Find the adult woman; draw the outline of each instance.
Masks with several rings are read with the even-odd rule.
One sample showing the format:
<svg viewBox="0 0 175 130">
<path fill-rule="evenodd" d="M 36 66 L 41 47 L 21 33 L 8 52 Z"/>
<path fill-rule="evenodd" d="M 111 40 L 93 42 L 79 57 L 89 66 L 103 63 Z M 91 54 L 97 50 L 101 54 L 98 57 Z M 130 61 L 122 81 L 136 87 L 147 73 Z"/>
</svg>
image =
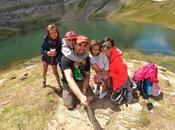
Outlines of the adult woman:
<svg viewBox="0 0 175 130">
<path fill-rule="evenodd" d="M 105 55 L 109 58 L 109 74 L 112 80 L 112 84 L 113 84 L 112 88 L 114 92 L 118 90 L 120 90 L 127 80 L 128 79 L 127 66 L 122 57 L 122 53 L 116 46 L 115 48 L 114 41 L 112 38 L 105 38 L 103 42 L 103 51 Z"/>
<path fill-rule="evenodd" d="M 62 44 L 60 38 L 58 28 L 53 24 L 49 24 L 47 27 L 47 34 L 44 39 L 44 41 L 41 47 L 42 60 L 43 64 L 43 87 L 46 87 L 46 80 L 47 82 L 46 78 L 48 67 L 48 65 L 51 65 L 52 69 L 57 81 L 59 87 L 61 87 L 59 73 L 58 75 L 57 67 L 58 61 L 59 63 L 62 55 L 61 50 L 61 48 Z"/>
<path fill-rule="evenodd" d="M 111 38 L 105 38 L 103 42 L 103 51 L 105 54 L 109 59 L 109 76 L 111 77 L 112 81 L 112 88 L 113 92 L 111 96 L 111 100 L 119 104 L 120 104 L 123 102 L 127 103 L 131 103 L 133 99 L 133 94 L 132 83 L 128 75 L 127 68 L 127 66 L 123 58 L 122 57 L 122 53 L 114 44 L 114 40 Z"/>
</svg>

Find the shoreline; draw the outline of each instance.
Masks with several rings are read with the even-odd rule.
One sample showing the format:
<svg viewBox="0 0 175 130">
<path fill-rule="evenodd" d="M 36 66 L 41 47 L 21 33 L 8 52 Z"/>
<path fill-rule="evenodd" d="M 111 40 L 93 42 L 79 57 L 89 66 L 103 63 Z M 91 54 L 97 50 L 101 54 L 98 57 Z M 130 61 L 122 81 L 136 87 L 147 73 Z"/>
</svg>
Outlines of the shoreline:
<svg viewBox="0 0 175 130">
<path fill-rule="evenodd" d="M 152 54 L 150 55 L 143 52 L 139 50 L 135 49 L 126 49 L 122 50 L 123 54 L 124 54 L 123 57 L 125 60 L 136 60 L 141 61 L 152 62 L 156 64 L 164 67 L 175 73 L 175 56 L 170 55 L 166 55 L 158 53 Z M 15 71 L 22 68 L 30 65 L 30 64 L 34 65 L 40 62 L 41 64 L 41 58 L 40 56 L 37 56 L 30 58 L 14 62 L 14 63 L 9 64 L 5 67 L 0 68 L 0 75 L 6 73 L 10 72 L 11 71 Z"/>
<path fill-rule="evenodd" d="M 113 18 L 109 21 L 113 21 L 116 20 L 114 21 L 118 20 L 118 21 L 122 20 L 134 22 L 142 23 L 149 24 L 153 24 L 161 26 L 165 28 L 170 29 L 175 31 L 175 25 L 169 24 L 164 24 L 161 22 L 155 22 L 144 19 L 135 18 L 131 18 L 117 17 L 109 16 L 109 18 Z"/>
<path fill-rule="evenodd" d="M 160 21 L 161 22 L 154 22 L 150 20 L 146 19 L 137 18 L 133 17 L 128 18 L 120 16 L 120 14 L 117 15 L 119 16 L 114 15 L 110 15 L 103 18 L 90 18 L 86 20 L 89 21 L 96 21 L 100 20 L 115 21 L 128 21 L 148 24 L 153 24 L 161 26 L 165 28 L 170 29 L 175 31 L 175 24 L 166 24 Z M 0 35 L 0 40 L 4 40 L 8 38 L 7 37 L 13 36 L 18 34 L 22 32 L 17 28 L 8 28 L 0 27 L 1 33 L 3 35 Z M 35 25 L 33 28 L 25 29 L 25 33 L 26 32 L 32 31 L 36 29 Z M 58 21 L 56 21 L 54 22 L 58 24 Z M 40 30 L 43 27 L 45 26 L 41 26 Z M 9 30 L 9 33 L 7 33 L 7 30 Z M 62 23 L 61 20 L 60 23 Z M 67 22 L 69 22 L 68 20 Z M 76 22 L 75 20 L 74 22 Z M 39 29 L 38 27 L 37 29 Z"/>
</svg>

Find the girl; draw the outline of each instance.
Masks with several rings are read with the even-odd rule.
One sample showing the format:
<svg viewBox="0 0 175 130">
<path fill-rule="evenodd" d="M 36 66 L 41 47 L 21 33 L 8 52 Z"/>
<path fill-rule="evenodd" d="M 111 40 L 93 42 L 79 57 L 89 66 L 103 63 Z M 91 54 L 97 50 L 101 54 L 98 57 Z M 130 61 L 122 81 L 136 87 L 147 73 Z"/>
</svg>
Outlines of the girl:
<svg viewBox="0 0 175 130">
<path fill-rule="evenodd" d="M 101 46 L 99 41 L 95 40 L 93 40 L 91 41 L 90 50 L 90 60 L 92 67 L 92 68 L 95 72 L 95 74 L 93 80 L 94 82 L 91 84 L 95 83 L 97 87 L 95 89 L 95 94 L 99 95 L 98 94 L 97 91 L 99 83 L 100 84 L 102 85 L 102 89 L 100 94 L 99 97 L 101 99 L 107 95 L 108 80 L 109 78 L 108 74 L 109 66 L 109 62 L 107 57 L 103 54 L 102 54 L 101 50 Z"/>
<path fill-rule="evenodd" d="M 61 50 L 62 45 L 59 34 L 58 28 L 53 24 L 49 24 L 47 27 L 47 34 L 44 39 L 44 41 L 41 47 L 42 60 L 43 64 L 43 87 L 46 87 L 46 80 L 47 82 L 46 78 L 48 67 L 48 65 L 51 65 L 52 69 L 57 81 L 59 88 L 56 90 L 59 90 L 61 88 L 60 79 L 57 69 L 57 63 L 58 65 L 57 60 L 59 63 L 62 55 Z"/>
</svg>

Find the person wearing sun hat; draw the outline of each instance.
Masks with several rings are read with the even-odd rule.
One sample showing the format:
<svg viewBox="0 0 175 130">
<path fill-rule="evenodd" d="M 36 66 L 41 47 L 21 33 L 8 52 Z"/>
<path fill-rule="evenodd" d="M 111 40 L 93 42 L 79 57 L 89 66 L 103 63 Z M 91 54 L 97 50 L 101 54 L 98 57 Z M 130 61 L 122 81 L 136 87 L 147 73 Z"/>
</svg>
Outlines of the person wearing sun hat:
<svg viewBox="0 0 175 130">
<path fill-rule="evenodd" d="M 93 100 L 93 92 L 91 88 L 89 87 L 90 71 L 90 61 L 88 56 L 85 60 L 86 61 L 84 64 L 81 62 L 76 62 L 68 58 L 63 54 L 61 61 L 62 65 L 63 73 L 64 71 L 63 78 L 63 93 L 62 93 L 64 105 L 65 105 L 67 109 L 72 109 L 75 107 L 77 99 L 79 100 L 81 104 L 86 106 L 87 105 Z M 88 52 L 89 46 L 89 42 L 87 37 L 83 35 L 79 35 L 81 36 L 77 36 L 76 41 L 73 45 L 73 49 L 72 50 L 75 54 L 77 56 L 81 58 L 82 58 L 84 54 Z M 77 75 L 77 69 L 79 73 L 78 74 L 80 75 Z"/>
<path fill-rule="evenodd" d="M 65 35 L 63 39 L 62 40 L 63 44 L 62 45 L 62 50 L 61 50 L 64 56 L 65 55 L 68 59 L 78 62 L 83 62 L 84 64 L 86 57 L 87 59 L 88 53 L 86 53 L 81 57 L 80 57 L 76 55 L 75 54 L 73 50 L 74 46 L 74 45 L 76 42 L 77 36 L 78 36 L 76 32 L 74 31 L 68 31 Z"/>
</svg>

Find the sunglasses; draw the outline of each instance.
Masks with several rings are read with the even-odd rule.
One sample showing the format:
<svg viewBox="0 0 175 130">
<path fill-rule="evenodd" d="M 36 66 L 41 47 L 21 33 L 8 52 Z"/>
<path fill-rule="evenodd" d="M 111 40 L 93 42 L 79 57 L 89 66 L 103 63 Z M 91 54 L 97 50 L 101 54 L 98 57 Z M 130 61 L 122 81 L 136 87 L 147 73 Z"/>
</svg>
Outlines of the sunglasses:
<svg viewBox="0 0 175 130">
<path fill-rule="evenodd" d="M 105 48 L 110 49 L 112 48 L 112 45 L 108 43 L 104 43 L 103 45 L 102 43 L 102 48 L 105 49 Z"/>
</svg>

